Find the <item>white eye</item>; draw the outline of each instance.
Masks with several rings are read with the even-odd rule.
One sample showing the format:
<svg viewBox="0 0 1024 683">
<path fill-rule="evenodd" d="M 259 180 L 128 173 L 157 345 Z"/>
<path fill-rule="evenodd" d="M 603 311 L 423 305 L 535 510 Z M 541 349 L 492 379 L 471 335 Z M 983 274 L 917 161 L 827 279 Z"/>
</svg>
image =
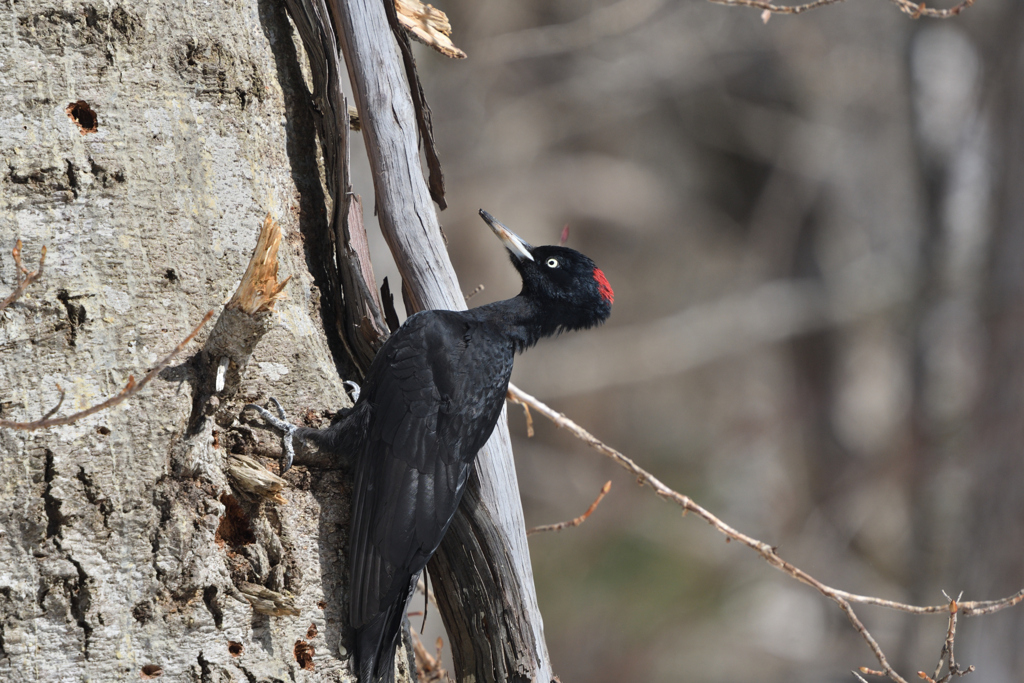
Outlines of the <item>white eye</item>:
<svg viewBox="0 0 1024 683">
<path fill-rule="evenodd" d="M 546 261 L 546 265 L 550 268 L 557 268 L 559 265 L 559 261 L 554 258 L 550 258 Z"/>
</svg>

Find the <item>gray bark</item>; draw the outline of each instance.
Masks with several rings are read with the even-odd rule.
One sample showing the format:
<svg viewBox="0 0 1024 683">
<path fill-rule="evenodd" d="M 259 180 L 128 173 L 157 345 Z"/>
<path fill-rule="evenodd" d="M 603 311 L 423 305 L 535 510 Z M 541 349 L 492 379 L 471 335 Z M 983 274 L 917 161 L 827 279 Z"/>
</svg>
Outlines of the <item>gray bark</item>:
<svg viewBox="0 0 1024 683">
<path fill-rule="evenodd" d="M 272 213 L 284 228 L 280 273 L 294 276 L 268 330 L 242 373 L 238 393 L 229 400 L 196 401 L 210 369 L 194 360 L 210 330 L 141 394 L 116 408 L 64 427 L 36 432 L 0 432 L 0 681 L 135 680 L 162 670 L 164 681 L 343 680 L 348 665 L 338 652 L 344 626 L 344 543 L 347 500 L 341 474 L 288 473 L 287 505 L 247 499 L 225 475 L 228 452 L 271 455 L 279 448 L 272 433 L 239 429 L 235 421 L 242 403 L 278 396 L 292 415 L 342 407 L 347 399 L 338 379 L 334 301 L 338 300 L 312 124 L 296 46 L 284 8 L 271 1 L 145 4 L 60 3 L 34 0 L 0 5 L 0 215 L 0 294 L 17 284 L 9 251 L 20 236 L 30 266 L 44 245 L 49 251 L 44 277 L 0 317 L 0 416 L 10 420 L 36 420 L 56 403 L 58 383 L 68 392 L 62 413 L 89 406 L 118 391 L 131 373 L 139 377 L 182 339 L 208 308 L 220 308 L 240 279 L 266 213 Z M 96 114 L 96 131 L 86 133 L 64 110 L 81 100 Z"/>
</svg>

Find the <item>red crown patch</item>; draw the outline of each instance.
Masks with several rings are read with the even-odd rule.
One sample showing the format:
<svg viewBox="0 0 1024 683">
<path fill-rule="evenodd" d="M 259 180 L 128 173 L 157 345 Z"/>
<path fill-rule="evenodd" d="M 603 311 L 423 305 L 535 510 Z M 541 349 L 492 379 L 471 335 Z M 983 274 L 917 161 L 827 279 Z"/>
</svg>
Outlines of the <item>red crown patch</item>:
<svg viewBox="0 0 1024 683">
<path fill-rule="evenodd" d="M 594 279 L 597 283 L 599 288 L 599 292 L 602 298 L 610 304 L 614 304 L 614 293 L 604 273 L 599 268 L 595 268 L 593 274 Z"/>
</svg>

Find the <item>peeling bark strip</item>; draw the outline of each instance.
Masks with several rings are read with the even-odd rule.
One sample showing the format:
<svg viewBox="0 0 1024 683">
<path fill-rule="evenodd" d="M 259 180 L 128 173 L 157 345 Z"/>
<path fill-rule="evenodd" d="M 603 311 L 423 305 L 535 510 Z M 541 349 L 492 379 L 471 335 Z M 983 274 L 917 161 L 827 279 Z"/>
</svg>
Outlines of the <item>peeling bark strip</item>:
<svg viewBox="0 0 1024 683">
<path fill-rule="evenodd" d="M 450 58 L 461 59 L 466 58 L 466 53 L 454 45 L 451 40 L 451 25 L 445 13 L 429 4 L 425 5 L 417 0 L 395 0 L 395 5 L 398 15 L 398 19 L 403 28 L 407 30 L 413 38 Z"/>
<path fill-rule="evenodd" d="M 396 6 L 388 0 L 384 4 L 387 17 L 401 52 L 413 105 L 416 113 L 416 120 L 429 171 L 429 188 L 432 199 L 436 202 L 440 210 L 446 209 L 444 177 L 433 139 L 431 113 L 417 71 L 409 40 L 409 35 L 400 22 Z"/>
<path fill-rule="evenodd" d="M 440 610 L 453 642 L 457 677 L 462 681 L 551 680 L 551 671 L 536 597 L 505 413 L 477 460 L 474 481 L 429 568 L 436 582 L 451 597 Z M 420 167 L 414 97 L 398 53 L 399 46 L 386 16 L 395 8 L 378 0 L 328 0 L 331 16 L 349 71 L 374 180 L 380 225 L 403 278 L 403 288 L 415 308 L 465 309 L 466 304 L 443 243 L 437 219 Z M 442 566 L 463 568 L 457 573 L 438 570 Z"/>
<path fill-rule="evenodd" d="M 309 57 L 317 114 L 314 118 L 323 151 L 328 190 L 333 202 L 330 230 L 335 246 L 335 276 L 340 282 L 345 302 L 338 301 L 333 309 L 339 313 L 335 323 L 359 372 L 363 374 L 388 334 L 376 295 L 375 282 L 362 220 L 362 207 L 358 197 L 351 194 L 348 133 L 353 118 L 341 88 L 341 64 L 337 42 L 324 0 L 287 0 L 288 8 Z"/>
</svg>

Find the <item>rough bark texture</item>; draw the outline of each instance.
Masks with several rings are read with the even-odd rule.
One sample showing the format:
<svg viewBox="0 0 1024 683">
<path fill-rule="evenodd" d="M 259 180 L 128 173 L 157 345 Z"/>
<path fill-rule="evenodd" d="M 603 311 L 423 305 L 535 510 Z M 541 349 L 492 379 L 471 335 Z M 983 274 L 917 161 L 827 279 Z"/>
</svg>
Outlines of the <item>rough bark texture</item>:
<svg viewBox="0 0 1024 683">
<path fill-rule="evenodd" d="M 265 0 L 127 4 L 31 1 L 0 5 L 0 293 L 6 294 L 17 281 L 10 250 L 19 236 L 31 264 L 44 244 L 50 252 L 44 277 L 0 317 L 0 415 L 8 419 L 35 420 L 55 404 L 58 384 L 68 392 L 63 411 L 86 407 L 117 391 L 132 373 L 137 377 L 182 339 L 208 308 L 219 308 L 237 285 L 268 211 L 282 224 L 281 274 L 294 276 L 270 329 L 256 348 L 233 399 L 194 405 L 194 395 L 212 369 L 194 361 L 207 333 L 143 393 L 117 408 L 65 427 L 32 433 L 0 431 L 0 681 L 133 680 L 162 671 L 164 681 L 342 680 L 348 664 L 338 657 L 344 624 L 347 493 L 343 474 L 288 473 L 287 505 L 255 502 L 234 490 L 224 472 L 229 451 L 271 455 L 278 450 L 276 437 L 235 423 L 241 403 L 277 396 L 292 415 L 320 421 L 309 409 L 340 408 L 346 400 L 331 350 L 340 348 L 330 304 L 338 299 L 312 123 L 295 40 L 282 4 Z M 257 612 L 239 589 L 249 583 L 268 590 L 282 617 Z"/>
</svg>

